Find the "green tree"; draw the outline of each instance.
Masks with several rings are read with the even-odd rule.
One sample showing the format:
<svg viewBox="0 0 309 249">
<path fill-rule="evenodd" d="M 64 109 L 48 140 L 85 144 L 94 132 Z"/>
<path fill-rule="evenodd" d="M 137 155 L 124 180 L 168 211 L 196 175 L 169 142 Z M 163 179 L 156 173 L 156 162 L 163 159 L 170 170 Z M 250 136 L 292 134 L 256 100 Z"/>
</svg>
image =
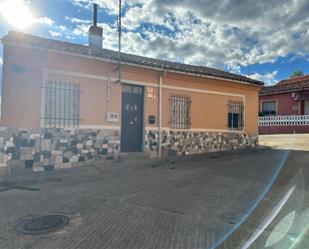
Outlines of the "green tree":
<svg viewBox="0 0 309 249">
<path fill-rule="evenodd" d="M 304 76 L 304 72 L 301 70 L 297 70 L 299 69 L 295 70 L 294 71 L 291 75 L 290 78 L 299 77 L 300 76 Z"/>
</svg>

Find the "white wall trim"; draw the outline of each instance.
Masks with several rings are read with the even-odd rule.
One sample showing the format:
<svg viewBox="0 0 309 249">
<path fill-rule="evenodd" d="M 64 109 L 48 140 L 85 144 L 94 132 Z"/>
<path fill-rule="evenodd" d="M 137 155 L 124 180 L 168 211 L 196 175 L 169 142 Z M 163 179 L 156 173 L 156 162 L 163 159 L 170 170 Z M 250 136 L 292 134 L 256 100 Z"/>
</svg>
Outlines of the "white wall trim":
<svg viewBox="0 0 309 249">
<path fill-rule="evenodd" d="M 245 133 L 245 131 L 240 131 L 224 129 L 211 129 L 199 128 L 181 129 L 173 129 L 169 127 L 162 127 L 162 130 L 165 131 L 173 131 L 178 132 L 176 131 L 185 132 L 217 132 L 234 133 Z M 152 127 L 148 126 L 144 128 L 146 131 L 153 130 L 157 131 L 159 129 L 156 127 Z"/>
<path fill-rule="evenodd" d="M 85 78 L 89 79 L 93 79 L 107 81 L 108 79 L 108 77 L 107 76 L 88 74 L 75 72 L 71 71 L 67 71 L 50 69 L 45 69 L 45 68 L 42 70 L 48 74 L 55 74 L 68 76 Z M 122 79 L 122 82 L 129 84 L 133 84 L 137 85 L 153 87 L 158 87 L 158 85 L 154 83 L 141 82 L 132 80 L 128 80 Z M 108 80 L 116 82 L 119 79 L 117 78 L 113 78 L 109 77 L 111 78 Z"/>
<path fill-rule="evenodd" d="M 59 128 L 70 131 L 73 130 L 84 130 L 88 129 L 93 130 L 116 130 L 120 131 L 121 129 L 121 127 L 120 126 L 116 126 L 100 125 L 79 125 L 79 127 L 56 127 Z M 54 128 L 53 126 L 49 127 L 50 126 L 42 126 L 39 128 Z"/>
<path fill-rule="evenodd" d="M 226 96 L 239 97 L 244 99 L 242 100 L 245 100 L 245 96 L 246 95 L 223 92 L 214 91 L 195 88 L 191 88 L 181 87 L 170 85 L 164 85 L 163 83 L 163 88 L 184 91 L 194 92 L 208 94 L 221 95 Z M 102 80 L 107 81 L 108 77 L 107 76 L 88 74 L 75 72 L 71 71 L 67 71 L 50 69 L 45 69 L 44 67 L 43 72 L 44 75 L 44 71 L 47 75 L 49 74 L 53 74 L 64 75 L 68 76 L 85 78 L 92 79 Z M 157 83 L 144 82 L 132 80 L 122 79 L 123 82 L 128 84 L 132 84 L 144 86 L 154 87 L 158 87 Z M 116 81 L 118 79 L 114 78 L 109 79 L 112 81 Z"/>
<path fill-rule="evenodd" d="M 187 91 L 199 93 L 212 94 L 217 95 L 230 96 L 243 98 L 246 96 L 239 94 L 237 94 L 222 92 L 208 90 L 198 89 L 192 88 L 180 87 L 169 85 L 163 85 L 163 88 L 176 90 Z"/>
<path fill-rule="evenodd" d="M 79 125 L 79 128 L 82 129 L 99 129 L 114 130 L 120 130 L 121 128 L 120 124 L 119 126 L 115 125 L 114 126 L 110 125 Z"/>
</svg>

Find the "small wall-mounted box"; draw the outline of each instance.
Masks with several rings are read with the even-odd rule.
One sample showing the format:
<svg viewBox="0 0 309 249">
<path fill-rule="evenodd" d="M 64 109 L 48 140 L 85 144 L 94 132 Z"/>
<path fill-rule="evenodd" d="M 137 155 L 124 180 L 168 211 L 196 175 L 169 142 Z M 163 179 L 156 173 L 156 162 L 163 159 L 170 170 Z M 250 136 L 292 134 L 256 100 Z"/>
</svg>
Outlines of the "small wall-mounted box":
<svg viewBox="0 0 309 249">
<path fill-rule="evenodd" d="M 150 115 L 149 114 L 148 119 L 149 124 L 155 124 L 155 116 L 154 115 Z"/>
<path fill-rule="evenodd" d="M 119 113 L 108 112 L 106 115 L 106 121 L 109 122 L 119 122 Z"/>
</svg>

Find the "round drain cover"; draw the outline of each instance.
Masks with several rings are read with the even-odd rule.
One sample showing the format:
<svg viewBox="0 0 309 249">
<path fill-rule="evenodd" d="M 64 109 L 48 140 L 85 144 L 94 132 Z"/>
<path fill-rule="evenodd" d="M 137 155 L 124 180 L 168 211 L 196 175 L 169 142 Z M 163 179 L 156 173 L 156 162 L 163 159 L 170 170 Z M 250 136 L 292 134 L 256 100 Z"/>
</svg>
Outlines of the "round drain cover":
<svg viewBox="0 0 309 249">
<path fill-rule="evenodd" d="M 46 233 L 53 232 L 62 228 L 69 223 L 70 220 L 69 217 L 61 215 L 57 215 L 51 214 L 53 215 L 42 215 L 22 220 L 17 226 L 16 230 L 20 233 L 27 234 L 41 234 Z"/>
</svg>

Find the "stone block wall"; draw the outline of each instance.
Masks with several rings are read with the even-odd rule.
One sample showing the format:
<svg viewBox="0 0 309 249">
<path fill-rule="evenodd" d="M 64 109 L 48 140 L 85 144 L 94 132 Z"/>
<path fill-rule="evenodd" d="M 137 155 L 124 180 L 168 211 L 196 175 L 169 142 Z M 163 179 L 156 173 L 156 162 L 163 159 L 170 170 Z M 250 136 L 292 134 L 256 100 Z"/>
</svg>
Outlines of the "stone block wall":
<svg viewBox="0 0 309 249">
<path fill-rule="evenodd" d="M 64 168 L 69 168 L 77 166 L 81 166 L 98 159 L 102 161 L 118 159 L 120 146 L 120 132 L 117 130 L 97 130 L 79 129 L 69 130 L 53 128 L 39 129 L 30 129 L 12 128 L 0 127 L 0 174 L 13 174 L 22 171 L 49 171 Z"/>
<path fill-rule="evenodd" d="M 164 153 L 164 155 L 185 155 L 212 152 L 229 150 L 238 149 L 257 146 L 258 142 L 258 135 L 251 135 L 242 133 L 234 132 L 203 132 L 181 131 L 167 131 L 163 130 L 162 133 L 162 150 Z M 151 153 L 158 151 L 158 131 L 148 130 L 145 134 L 145 150 Z"/>
</svg>

